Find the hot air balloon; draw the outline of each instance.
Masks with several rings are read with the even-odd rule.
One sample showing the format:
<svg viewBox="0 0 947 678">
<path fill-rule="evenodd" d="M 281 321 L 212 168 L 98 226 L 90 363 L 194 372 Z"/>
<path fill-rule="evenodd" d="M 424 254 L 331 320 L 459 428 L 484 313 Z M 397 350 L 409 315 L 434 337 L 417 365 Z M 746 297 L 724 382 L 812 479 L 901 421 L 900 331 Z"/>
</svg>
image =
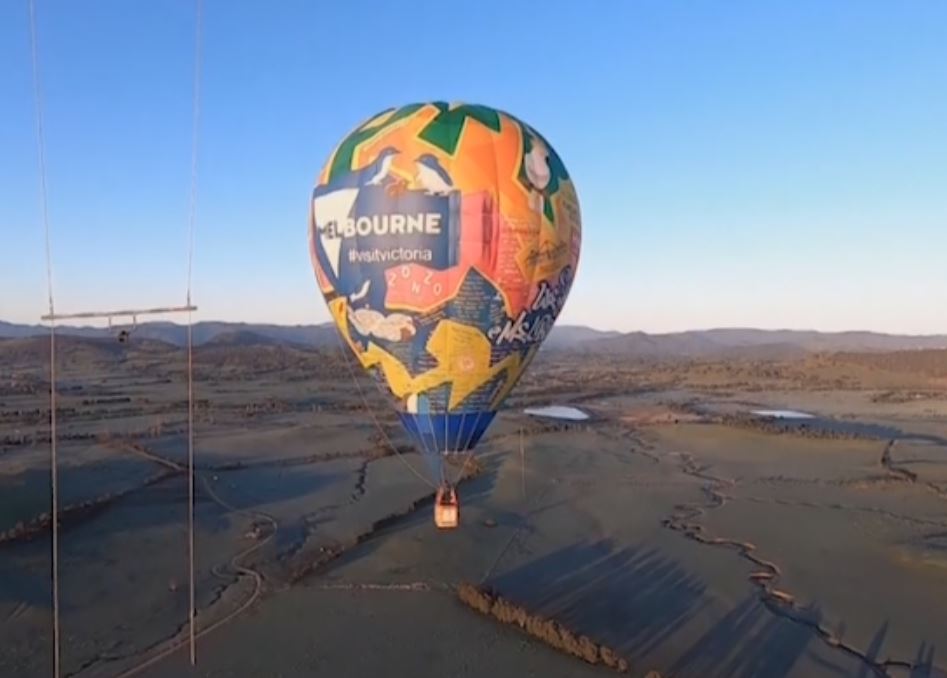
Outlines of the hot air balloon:
<svg viewBox="0 0 947 678">
<path fill-rule="evenodd" d="M 340 142 L 324 165 L 310 199 L 309 246 L 317 282 L 345 344 L 390 397 L 404 427 L 426 459 L 438 488 L 434 519 L 440 528 L 457 525 L 458 499 L 445 462 L 459 455 L 470 455 L 553 326 L 573 283 L 580 251 L 581 219 L 575 186 L 555 150 L 540 133 L 514 116 L 486 106 L 459 103 L 429 102 L 390 108 L 366 120 Z"/>
</svg>

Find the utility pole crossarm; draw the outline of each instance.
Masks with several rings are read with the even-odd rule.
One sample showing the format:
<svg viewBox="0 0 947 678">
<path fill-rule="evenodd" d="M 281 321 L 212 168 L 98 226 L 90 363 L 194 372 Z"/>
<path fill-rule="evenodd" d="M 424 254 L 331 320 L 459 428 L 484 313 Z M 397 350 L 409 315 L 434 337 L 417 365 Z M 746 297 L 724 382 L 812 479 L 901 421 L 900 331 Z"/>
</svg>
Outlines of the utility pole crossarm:
<svg viewBox="0 0 947 678">
<path fill-rule="evenodd" d="M 115 318 L 126 317 L 135 318 L 142 315 L 153 315 L 183 313 L 196 311 L 198 307 L 191 305 L 184 306 L 151 308 L 145 309 L 125 309 L 107 312 L 100 312 L 96 311 L 66 314 L 56 313 L 41 316 L 41 321 L 53 321 L 75 319 Z"/>
</svg>

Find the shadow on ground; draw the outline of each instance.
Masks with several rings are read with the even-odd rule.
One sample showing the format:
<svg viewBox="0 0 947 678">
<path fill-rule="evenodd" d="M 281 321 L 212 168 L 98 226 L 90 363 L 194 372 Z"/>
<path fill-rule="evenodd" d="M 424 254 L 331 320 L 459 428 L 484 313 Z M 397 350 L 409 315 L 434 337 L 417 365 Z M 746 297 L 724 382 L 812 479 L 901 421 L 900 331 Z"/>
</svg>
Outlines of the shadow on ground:
<svg viewBox="0 0 947 678">
<path fill-rule="evenodd" d="M 705 604 L 705 586 L 699 579 L 653 549 L 628 547 L 616 550 L 611 540 L 601 540 L 591 543 L 579 543 L 559 550 L 492 578 L 485 584 L 508 599 L 535 614 L 555 619 L 566 626 L 614 648 L 627 657 L 643 656 L 658 646 L 696 614 Z"/>
<path fill-rule="evenodd" d="M 773 615 L 755 595 L 740 603 L 695 643 L 673 664 L 670 673 L 676 676 L 705 676 L 709 678 L 781 678 L 789 675 L 796 663 L 807 651 L 811 642 L 821 642 L 810 627 Z M 816 607 L 805 610 L 807 618 L 818 621 L 822 616 Z M 824 669 L 838 675 L 848 675 L 842 667 L 823 665 Z"/>
</svg>

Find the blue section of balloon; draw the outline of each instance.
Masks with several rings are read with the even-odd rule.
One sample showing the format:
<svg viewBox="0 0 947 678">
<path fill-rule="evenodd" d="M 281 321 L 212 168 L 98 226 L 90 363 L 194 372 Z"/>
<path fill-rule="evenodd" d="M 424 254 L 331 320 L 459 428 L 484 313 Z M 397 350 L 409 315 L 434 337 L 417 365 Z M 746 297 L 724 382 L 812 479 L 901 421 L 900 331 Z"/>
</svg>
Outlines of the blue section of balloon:
<svg viewBox="0 0 947 678">
<path fill-rule="evenodd" d="M 410 435 L 421 444 L 421 450 L 433 450 L 436 456 L 441 449 L 456 452 L 469 451 L 475 447 L 495 417 L 496 411 L 480 410 L 449 414 L 437 413 L 399 413 L 402 424 Z"/>
</svg>

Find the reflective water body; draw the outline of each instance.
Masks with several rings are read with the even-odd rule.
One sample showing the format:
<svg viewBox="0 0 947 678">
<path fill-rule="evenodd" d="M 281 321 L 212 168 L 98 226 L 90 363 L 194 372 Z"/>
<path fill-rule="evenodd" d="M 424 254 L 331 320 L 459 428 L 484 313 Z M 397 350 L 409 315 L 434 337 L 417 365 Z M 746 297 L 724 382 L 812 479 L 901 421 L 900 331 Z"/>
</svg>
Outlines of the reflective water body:
<svg viewBox="0 0 947 678">
<path fill-rule="evenodd" d="M 773 410 L 763 409 L 761 410 L 753 410 L 752 413 L 760 416 L 769 417 L 789 419 L 810 419 L 814 418 L 814 415 L 807 413 L 793 410 L 775 409 Z"/>
<path fill-rule="evenodd" d="M 528 408 L 524 409 L 524 413 L 529 415 L 576 421 L 580 421 L 589 419 L 589 415 L 575 407 L 556 405 L 551 406 Z"/>
</svg>

